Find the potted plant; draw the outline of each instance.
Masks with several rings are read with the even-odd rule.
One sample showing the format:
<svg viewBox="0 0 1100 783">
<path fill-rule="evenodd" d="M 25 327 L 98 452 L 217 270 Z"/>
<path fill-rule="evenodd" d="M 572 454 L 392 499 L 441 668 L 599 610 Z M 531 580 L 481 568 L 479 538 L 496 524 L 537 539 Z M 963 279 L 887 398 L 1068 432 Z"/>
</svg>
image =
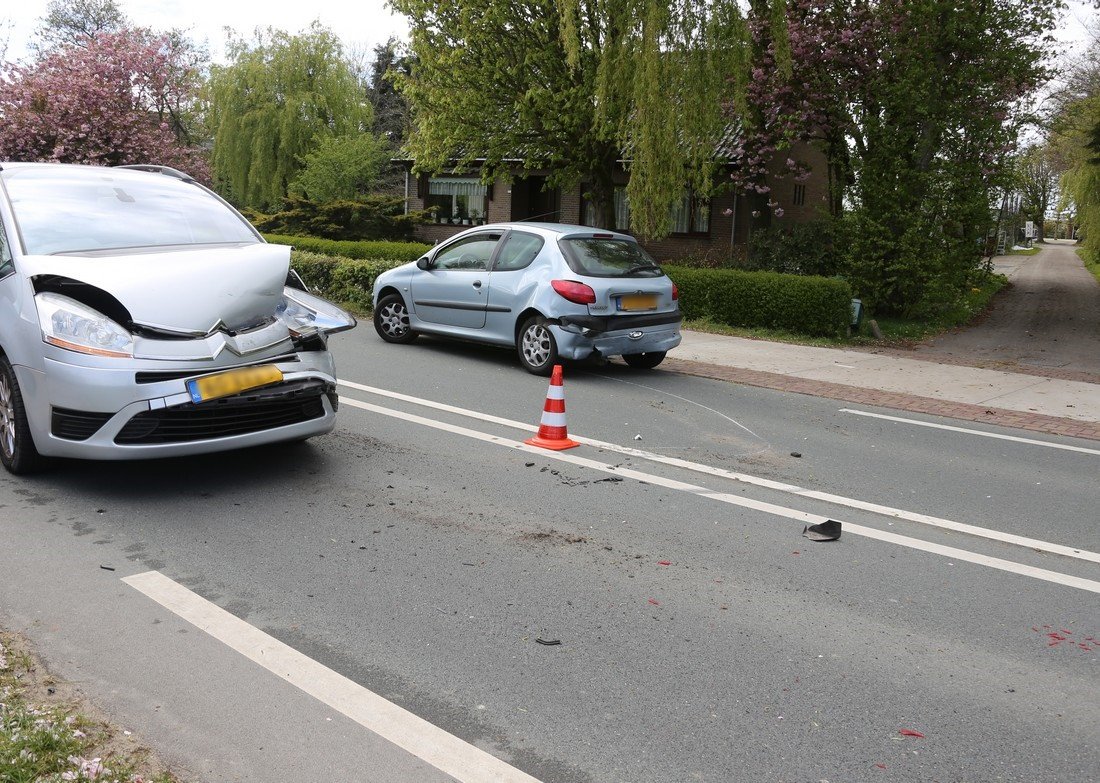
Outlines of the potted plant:
<svg viewBox="0 0 1100 783">
<path fill-rule="evenodd" d="M 481 225 L 485 222 L 479 210 L 472 209 L 469 214 L 470 220 L 473 225 Z"/>
</svg>

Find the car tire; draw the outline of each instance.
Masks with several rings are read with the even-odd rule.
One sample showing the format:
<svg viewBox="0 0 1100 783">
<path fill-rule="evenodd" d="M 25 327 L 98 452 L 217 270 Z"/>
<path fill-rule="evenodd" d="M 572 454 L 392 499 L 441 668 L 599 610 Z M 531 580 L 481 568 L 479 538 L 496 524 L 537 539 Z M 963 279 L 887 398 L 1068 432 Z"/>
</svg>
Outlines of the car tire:
<svg viewBox="0 0 1100 783">
<path fill-rule="evenodd" d="M 559 357 L 555 339 L 544 319 L 539 317 L 533 317 L 525 321 L 518 334 L 517 343 L 517 353 L 521 363 L 528 372 L 541 376 L 549 376 L 554 365 L 559 361 Z"/>
<path fill-rule="evenodd" d="M 658 366 L 665 358 L 667 352 L 661 351 L 656 352 L 649 352 L 634 354 L 626 354 L 622 357 L 626 363 L 632 368 L 639 369 L 652 369 Z"/>
<path fill-rule="evenodd" d="M 39 454 L 33 442 L 20 389 L 13 367 L 5 356 L 0 355 L 0 462 L 10 473 L 18 475 L 32 472 L 42 467 L 45 461 Z"/>
<path fill-rule="evenodd" d="M 415 340 L 418 335 L 410 326 L 408 310 L 402 297 L 396 294 L 390 294 L 381 299 L 374 311 L 373 321 L 377 333 L 385 342 L 397 344 L 406 344 Z"/>
</svg>

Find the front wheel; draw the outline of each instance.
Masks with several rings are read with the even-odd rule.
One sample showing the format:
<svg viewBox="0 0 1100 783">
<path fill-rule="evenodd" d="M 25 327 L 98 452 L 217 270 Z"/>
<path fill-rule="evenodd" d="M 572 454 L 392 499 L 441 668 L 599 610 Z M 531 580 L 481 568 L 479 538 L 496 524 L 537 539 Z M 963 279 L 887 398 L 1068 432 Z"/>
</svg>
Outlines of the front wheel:
<svg viewBox="0 0 1100 783">
<path fill-rule="evenodd" d="M 396 294 L 390 294 L 380 300 L 374 312 L 373 320 L 376 331 L 381 338 L 388 343 L 405 344 L 412 342 L 418 335 L 410 327 L 408 311 L 402 297 Z"/>
<path fill-rule="evenodd" d="M 659 365 L 664 359 L 666 355 L 664 351 L 633 354 L 624 354 L 622 357 L 628 366 L 638 369 L 652 369 Z"/>
<path fill-rule="evenodd" d="M 525 322 L 520 330 L 517 342 L 517 352 L 520 360 L 526 370 L 534 375 L 549 376 L 553 367 L 559 360 L 555 338 L 542 318 L 534 317 Z"/>
<path fill-rule="evenodd" d="M 23 474 L 31 472 L 42 466 L 44 461 L 37 451 L 32 438 L 21 393 L 13 367 L 5 356 L 0 356 L 0 462 L 12 474 Z"/>
</svg>

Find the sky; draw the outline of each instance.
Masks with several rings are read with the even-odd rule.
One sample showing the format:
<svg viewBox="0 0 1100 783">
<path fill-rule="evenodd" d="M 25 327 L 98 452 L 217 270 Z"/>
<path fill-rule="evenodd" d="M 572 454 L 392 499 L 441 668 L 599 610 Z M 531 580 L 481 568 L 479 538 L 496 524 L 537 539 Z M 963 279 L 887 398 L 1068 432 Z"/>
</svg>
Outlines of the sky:
<svg viewBox="0 0 1100 783">
<path fill-rule="evenodd" d="M 140 26 L 161 30 L 179 27 L 190 30 L 193 39 L 199 42 L 206 41 L 214 60 L 223 60 L 226 26 L 247 38 L 256 27 L 273 27 L 293 33 L 301 32 L 316 20 L 338 34 L 347 48 L 369 50 L 393 36 L 407 39 L 408 26 L 403 16 L 394 14 L 386 8 L 383 0 L 313 0 L 309 2 L 288 2 L 247 0 L 118 0 L 118 4 L 131 21 Z M 18 59 L 26 54 L 26 43 L 47 11 L 48 0 L 3 0 L 0 4 L 0 44 L 8 39 L 8 60 Z"/>
<path fill-rule="evenodd" d="M 195 40 L 207 42 L 214 60 L 221 61 L 224 56 L 225 27 L 230 27 L 247 37 L 258 26 L 269 26 L 296 33 L 306 28 L 316 19 L 339 35 L 349 50 L 367 51 L 391 37 L 407 38 L 408 26 L 404 18 L 389 11 L 382 0 L 318 0 L 291 3 L 265 0 L 119 0 L 119 5 L 135 24 L 160 30 L 178 27 L 190 29 Z M 46 11 L 48 0 L 3 0 L 0 10 L 0 44 L 8 39 L 8 60 L 18 59 L 26 54 L 26 44 Z M 1091 0 L 1069 0 L 1067 10 L 1055 35 L 1066 53 L 1082 53 L 1088 41 L 1088 26 L 1100 13 L 1094 9 Z"/>
</svg>

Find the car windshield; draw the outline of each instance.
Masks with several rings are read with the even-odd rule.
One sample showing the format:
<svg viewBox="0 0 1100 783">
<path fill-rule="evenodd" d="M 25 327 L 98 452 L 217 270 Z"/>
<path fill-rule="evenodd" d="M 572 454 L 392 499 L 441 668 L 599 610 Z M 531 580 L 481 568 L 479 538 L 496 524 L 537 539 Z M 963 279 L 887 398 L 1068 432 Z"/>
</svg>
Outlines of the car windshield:
<svg viewBox="0 0 1100 783">
<path fill-rule="evenodd" d="M 559 242 L 571 270 L 581 275 L 600 277 L 656 277 L 664 274 L 653 260 L 635 241 L 608 237 L 571 237 L 563 239 Z"/>
<path fill-rule="evenodd" d="M 15 169 L 5 172 L 4 182 L 26 254 L 34 255 L 103 251 L 162 246 L 259 242 L 257 235 L 234 211 L 201 187 L 168 176 L 102 168 L 71 168 Z"/>
</svg>

